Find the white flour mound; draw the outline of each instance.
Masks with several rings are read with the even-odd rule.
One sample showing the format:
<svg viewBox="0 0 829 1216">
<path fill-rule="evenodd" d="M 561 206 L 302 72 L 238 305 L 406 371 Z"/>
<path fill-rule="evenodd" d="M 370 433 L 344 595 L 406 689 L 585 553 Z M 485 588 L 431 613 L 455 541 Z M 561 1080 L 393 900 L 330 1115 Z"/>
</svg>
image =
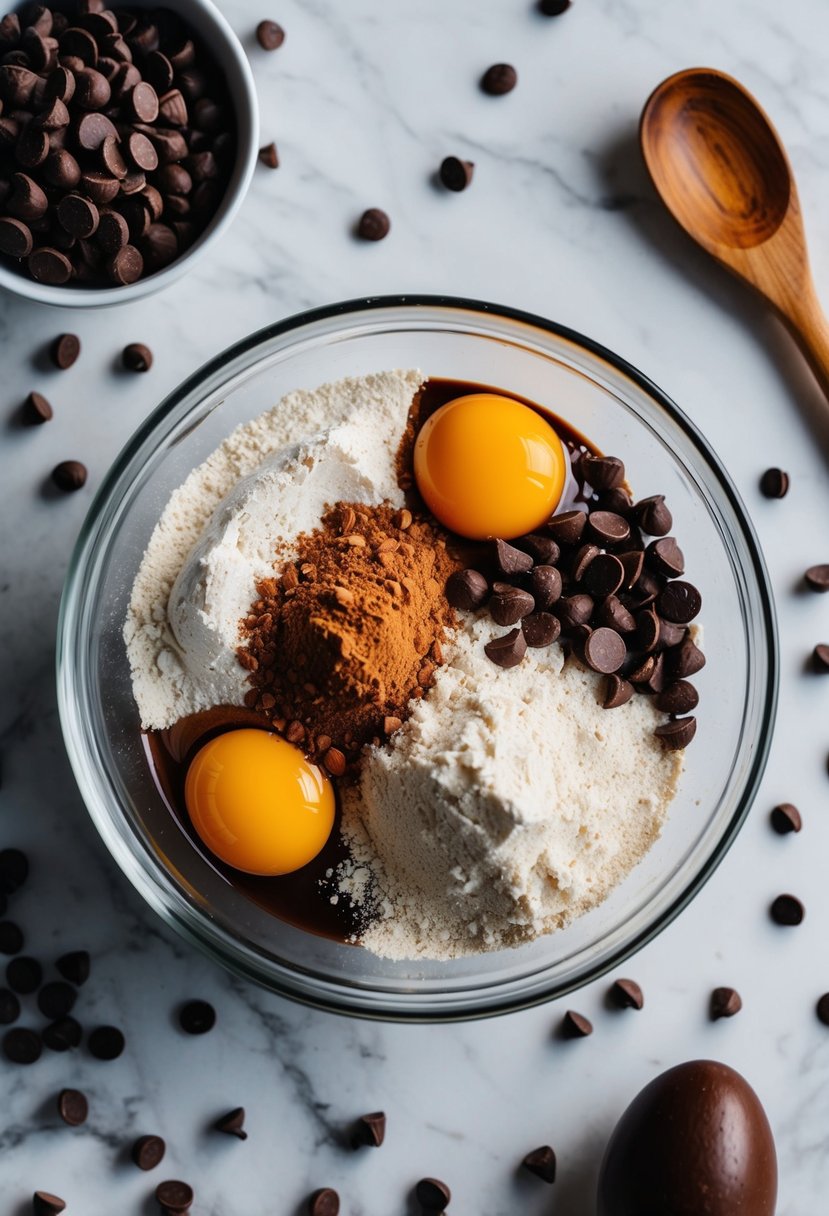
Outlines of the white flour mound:
<svg viewBox="0 0 829 1216">
<path fill-rule="evenodd" d="M 268 412 L 239 427 L 175 490 L 154 530 L 136 576 L 124 630 L 135 695 L 144 729 L 162 729 L 185 715 L 220 704 L 241 704 L 247 687 L 246 673 L 235 657 L 239 622 L 255 597 L 256 580 L 270 574 L 278 551 L 290 557 L 290 546 L 300 533 L 316 527 L 326 507 L 339 500 L 403 505 L 395 477 L 395 456 L 413 398 L 425 378 L 418 371 L 392 371 L 338 381 L 312 391 L 292 391 Z"/>
<path fill-rule="evenodd" d="M 517 945 L 559 928 L 602 901 L 644 855 L 658 837 L 682 767 L 682 753 L 665 751 L 652 731 L 664 718 L 645 696 L 636 695 L 624 706 L 606 711 L 600 704 L 601 677 L 564 656 L 560 646 L 528 651 L 521 665 L 505 671 L 484 656 L 483 644 L 501 631 L 488 620 L 469 616 L 445 649 L 446 665 L 436 671 L 436 683 L 389 745 L 369 750 L 357 785 L 343 790 L 343 825 L 352 856 L 335 877 L 340 892 L 365 909 L 367 924 L 361 943 L 382 957 L 445 959 Z"/>
</svg>

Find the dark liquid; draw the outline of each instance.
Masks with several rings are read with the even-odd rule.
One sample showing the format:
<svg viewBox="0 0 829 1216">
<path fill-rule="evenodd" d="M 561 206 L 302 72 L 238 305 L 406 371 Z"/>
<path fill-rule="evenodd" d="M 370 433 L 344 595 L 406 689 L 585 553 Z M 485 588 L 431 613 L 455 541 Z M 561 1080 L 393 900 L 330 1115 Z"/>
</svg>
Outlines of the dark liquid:
<svg viewBox="0 0 829 1216">
<path fill-rule="evenodd" d="M 187 768 L 200 747 L 220 733 L 242 727 L 272 728 L 269 721 L 250 709 L 222 706 L 183 718 L 167 730 L 147 732 L 145 739 L 147 754 L 158 787 L 173 816 L 200 854 L 227 882 L 267 912 L 296 927 L 338 941 L 353 941 L 360 936 L 360 920 L 347 898 L 340 896 L 336 904 L 330 903 L 336 885 L 325 877 L 349 856 L 340 834 L 338 813 L 330 839 L 320 854 L 309 864 L 293 874 L 276 877 L 256 877 L 228 867 L 207 851 L 194 831 L 185 807 L 184 790 Z M 592 444 L 567 423 L 528 400 L 489 386 L 452 380 L 429 380 L 420 394 L 418 413 L 419 425 L 442 405 L 457 397 L 484 392 L 511 396 L 539 412 L 552 424 L 573 458 L 584 451 L 596 452 Z M 560 510 L 571 509 L 592 499 L 592 490 L 576 477 L 569 481 Z"/>
</svg>

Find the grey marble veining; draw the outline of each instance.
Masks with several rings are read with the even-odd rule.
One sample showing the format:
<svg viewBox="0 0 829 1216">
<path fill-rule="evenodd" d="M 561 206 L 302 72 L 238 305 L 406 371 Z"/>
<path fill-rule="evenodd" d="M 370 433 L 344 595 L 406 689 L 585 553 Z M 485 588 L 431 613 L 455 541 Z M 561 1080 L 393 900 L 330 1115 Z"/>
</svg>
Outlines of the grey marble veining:
<svg viewBox="0 0 829 1216">
<path fill-rule="evenodd" d="M 0 669 L 0 843 L 21 844 L 33 857 L 33 878 L 15 906 L 32 953 L 47 960 L 78 945 L 93 951 L 94 976 L 77 1005 L 83 1023 L 115 1022 L 127 1032 L 128 1052 L 110 1065 L 79 1055 L 46 1055 L 29 1070 L 1 1063 L 0 1210 L 23 1216 L 36 1186 L 62 1193 L 71 1213 L 154 1212 L 147 1197 L 162 1174 L 194 1182 L 199 1214 L 298 1216 L 308 1192 L 326 1183 L 340 1189 L 348 1216 L 409 1213 L 411 1184 L 424 1173 L 447 1178 L 459 1212 L 589 1215 L 600 1154 L 614 1121 L 638 1088 L 664 1067 L 694 1056 L 719 1057 L 743 1071 L 760 1093 L 772 1120 L 782 1166 L 779 1216 L 822 1212 L 829 1184 L 829 1032 L 814 1018 L 814 1001 L 827 988 L 827 683 L 802 675 L 803 654 L 829 635 L 828 601 L 795 593 L 801 571 L 827 553 L 829 411 L 790 340 L 766 309 L 687 241 L 656 202 L 635 147 L 637 117 L 651 88 L 675 69 L 704 62 L 735 74 L 761 99 L 787 143 L 798 180 L 818 284 L 829 299 L 829 238 L 822 205 L 829 192 L 829 11 L 824 0 L 685 0 L 577 0 L 562 19 L 544 20 L 528 1 L 426 0 L 407 6 L 368 0 L 282 0 L 272 14 L 288 30 L 284 48 L 266 56 L 252 38 L 262 11 L 246 0 L 221 5 L 250 50 L 261 96 L 263 136 L 279 145 L 281 169 L 260 171 L 232 231 L 196 272 L 162 295 L 127 308 L 79 316 L 0 297 L 0 383 L 6 420 L 3 437 Z M 587 333 L 630 359 L 676 399 L 710 438 L 748 503 L 772 572 L 781 627 L 781 705 L 771 761 L 753 814 L 717 874 L 672 927 L 625 966 L 647 993 L 644 1012 L 612 1016 L 604 1007 L 605 980 L 558 1004 L 484 1023 L 452 1027 L 387 1026 L 351 1021 L 293 1006 L 222 973 L 162 925 L 116 871 L 87 818 L 64 755 L 54 698 L 53 643 L 59 593 L 72 545 L 96 486 L 125 439 L 168 390 L 219 349 L 276 318 L 340 298 L 398 291 L 478 296 L 539 312 Z M 390 1115 L 385 1147 L 353 1154 L 341 1144 L 353 1116 L 379 1107 Z M 175 1027 L 175 1006 L 195 994 L 215 1002 L 220 1020 L 212 1035 L 189 1040 Z M 124 1157 L 131 1138 L 149 1130 L 165 1135 L 171 1148 L 162 1170 L 143 1176 Z M 515 1172 L 523 1152 L 547 1141 L 557 1148 L 561 1173 L 553 1190 Z M 476 161 L 474 186 L 460 197 L 435 189 L 433 171 L 447 152 Z M 45 485 L 57 460 L 76 456 L 90 465 L 90 485 L 78 495 L 57 499 Z M 66 328 L 82 335 L 83 358 L 66 374 L 44 366 L 42 344 Z M 766 906 L 781 889 L 797 892 L 808 907 L 803 927 L 783 934 L 767 922 Z M 68 1083 L 89 1092 L 91 1119 L 77 1131 L 58 1124 L 53 1096 Z M 482 69 L 502 59 L 518 66 L 519 87 L 501 100 L 484 97 L 476 87 Z M 767 808 L 784 798 L 800 804 L 806 825 L 800 837 L 779 839 L 767 829 Z M 393 233 L 376 247 L 358 244 L 350 232 L 364 206 L 389 211 Z M 739 988 L 745 1005 L 737 1019 L 712 1025 L 706 1019 L 709 990 L 722 982 Z M 250 1139 L 243 1144 L 206 1134 L 211 1119 L 238 1103 L 247 1106 Z M 42 428 L 19 428 L 16 407 L 33 386 L 53 400 L 56 418 Z M 551 1032 L 567 1005 L 593 1018 L 596 1034 L 585 1042 L 558 1043 Z M 117 371 L 119 348 L 133 339 L 151 344 L 157 360 L 148 376 Z M 793 488 L 784 502 L 760 498 L 756 477 L 771 462 L 790 469 Z"/>
</svg>

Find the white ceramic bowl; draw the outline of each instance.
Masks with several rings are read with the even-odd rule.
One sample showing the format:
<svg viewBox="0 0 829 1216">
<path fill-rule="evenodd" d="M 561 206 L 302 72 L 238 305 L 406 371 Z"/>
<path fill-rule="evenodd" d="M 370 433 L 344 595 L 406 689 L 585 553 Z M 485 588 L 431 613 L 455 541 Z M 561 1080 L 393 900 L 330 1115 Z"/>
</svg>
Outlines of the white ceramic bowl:
<svg viewBox="0 0 829 1216">
<path fill-rule="evenodd" d="M 178 14 L 196 33 L 212 54 L 224 77 L 235 114 L 238 146 L 232 171 L 220 206 L 209 224 L 189 249 L 168 266 L 129 285 L 108 287 L 85 287 L 57 286 L 39 283 L 4 259 L 0 261 L 0 287 L 30 300 L 66 307 L 85 308 L 127 303 L 154 293 L 171 284 L 186 273 L 232 222 L 244 198 L 256 167 L 259 144 L 259 113 L 254 79 L 244 48 L 217 6 L 209 0 L 132 0 L 129 8 L 166 8 Z"/>
</svg>

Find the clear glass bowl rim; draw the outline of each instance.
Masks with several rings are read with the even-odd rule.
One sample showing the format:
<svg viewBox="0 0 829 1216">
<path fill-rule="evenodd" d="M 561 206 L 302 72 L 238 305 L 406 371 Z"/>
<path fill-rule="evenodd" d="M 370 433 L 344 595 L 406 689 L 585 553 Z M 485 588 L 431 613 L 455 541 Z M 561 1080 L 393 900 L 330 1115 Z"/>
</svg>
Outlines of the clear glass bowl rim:
<svg viewBox="0 0 829 1216">
<path fill-rule="evenodd" d="M 368 1020 L 419 1023 L 436 1023 L 477 1020 L 533 1007 L 575 991 L 617 968 L 670 925 L 709 880 L 731 847 L 752 805 L 769 756 L 778 697 L 779 667 L 777 628 L 771 585 L 756 533 L 733 482 L 708 441 L 676 403 L 634 365 L 596 341 L 567 326 L 520 309 L 469 298 L 436 294 L 402 294 L 356 298 L 296 313 L 256 331 L 211 358 L 168 395 L 131 436 L 105 476 L 91 504 L 70 559 L 60 606 L 57 630 L 56 671 L 59 710 L 65 745 L 84 803 L 106 847 L 137 891 L 177 932 L 234 973 L 309 1007 Z M 361 1001 L 350 1005 L 339 983 L 321 983 L 316 995 L 275 982 L 272 975 L 266 976 L 237 946 L 226 949 L 192 911 L 185 917 L 169 902 L 160 899 L 145 870 L 112 831 L 85 793 L 84 762 L 71 729 L 73 652 L 71 622 L 77 585 L 100 528 L 102 514 L 126 468 L 158 425 L 207 380 L 264 343 L 324 320 L 391 308 L 432 308 L 484 314 L 533 327 L 572 343 L 605 362 L 651 397 L 698 448 L 740 524 L 745 550 L 759 593 L 768 667 L 760 735 L 746 782 L 733 814 L 711 856 L 660 916 L 589 971 L 568 983 L 557 982 L 524 998 L 517 994 L 466 1010 L 454 1005 L 447 1013 L 413 1006 L 367 1008 Z M 336 991 L 336 999 L 325 998 L 328 987 Z"/>
</svg>

